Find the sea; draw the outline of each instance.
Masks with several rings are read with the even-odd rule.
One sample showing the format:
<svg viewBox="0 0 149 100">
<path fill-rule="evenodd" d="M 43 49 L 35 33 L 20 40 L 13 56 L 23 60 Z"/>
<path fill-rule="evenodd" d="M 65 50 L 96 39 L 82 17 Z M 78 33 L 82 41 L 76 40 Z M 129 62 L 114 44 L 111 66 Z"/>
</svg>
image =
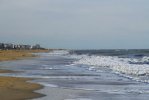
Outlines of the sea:
<svg viewBox="0 0 149 100">
<path fill-rule="evenodd" d="M 44 97 L 38 98 L 33 100 L 148 100 L 149 96 L 149 49 L 134 49 L 128 50 L 124 49 L 100 50 L 54 50 L 48 53 L 34 53 L 40 57 L 35 58 L 25 59 L 21 60 L 11 61 L 0 62 L 0 69 L 7 69 L 9 70 L 20 71 L 16 73 L 12 73 L 0 74 L 0 76 L 24 77 L 29 78 L 34 78 L 34 80 L 28 82 L 42 84 L 44 87 L 43 89 L 34 91 L 40 93 L 47 95 Z"/>
</svg>

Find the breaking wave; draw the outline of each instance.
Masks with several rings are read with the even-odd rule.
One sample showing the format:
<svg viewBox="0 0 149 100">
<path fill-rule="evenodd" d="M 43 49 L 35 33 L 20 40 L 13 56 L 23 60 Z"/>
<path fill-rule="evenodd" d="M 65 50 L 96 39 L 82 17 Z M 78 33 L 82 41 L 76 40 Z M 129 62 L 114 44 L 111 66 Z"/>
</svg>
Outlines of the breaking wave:
<svg viewBox="0 0 149 100">
<path fill-rule="evenodd" d="M 93 56 L 83 55 L 72 55 L 73 58 L 77 58 L 78 60 L 73 63 L 78 64 L 82 64 L 89 65 L 97 67 L 104 67 L 109 68 L 116 72 L 118 72 L 124 74 L 138 76 L 149 76 L 149 57 L 145 56 L 141 58 L 121 58 L 117 56 L 99 56 L 91 55 Z M 149 79 L 148 79 L 146 80 L 145 81 L 145 82 L 149 82 Z"/>
<path fill-rule="evenodd" d="M 52 55 L 68 55 L 69 54 L 69 50 L 54 50 L 48 54 Z"/>
</svg>

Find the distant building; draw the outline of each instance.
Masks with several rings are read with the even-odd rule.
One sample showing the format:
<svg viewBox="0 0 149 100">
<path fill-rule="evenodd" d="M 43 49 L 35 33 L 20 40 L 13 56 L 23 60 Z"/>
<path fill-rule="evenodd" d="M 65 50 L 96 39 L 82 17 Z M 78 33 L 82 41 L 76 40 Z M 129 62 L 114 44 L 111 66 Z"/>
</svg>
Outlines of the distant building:
<svg viewBox="0 0 149 100">
<path fill-rule="evenodd" d="M 33 46 L 32 45 L 32 49 L 40 49 L 42 47 L 38 44 L 37 44 Z"/>
<path fill-rule="evenodd" d="M 15 49 L 20 49 L 20 45 L 16 45 L 15 43 L 14 48 Z"/>
<path fill-rule="evenodd" d="M 31 45 L 14 45 L 14 49 L 16 49 L 21 50 L 19 49 L 23 50 L 27 50 L 31 49 Z"/>
<path fill-rule="evenodd" d="M 24 45 L 18 44 L 4 43 L 0 43 L 0 50 L 12 50 L 10 49 L 19 50 L 24 50 L 37 49 L 46 49 L 44 48 L 40 48 L 42 47 L 38 44 L 32 46 L 30 45 Z"/>
<path fill-rule="evenodd" d="M 24 45 L 25 49 L 27 50 L 31 49 L 31 45 Z"/>
<path fill-rule="evenodd" d="M 0 43 L 0 50 L 4 49 L 4 43 Z"/>
<path fill-rule="evenodd" d="M 4 45 L 4 49 L 13 49 L 13 44 L 9 43 L 5 44 Z"/>
</svg>

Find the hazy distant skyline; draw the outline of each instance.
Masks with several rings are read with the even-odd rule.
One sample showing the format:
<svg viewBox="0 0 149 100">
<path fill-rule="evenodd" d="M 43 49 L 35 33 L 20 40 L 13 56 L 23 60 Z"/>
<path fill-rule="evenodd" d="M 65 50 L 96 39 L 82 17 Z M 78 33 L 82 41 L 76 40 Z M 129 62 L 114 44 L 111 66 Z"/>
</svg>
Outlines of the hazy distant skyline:
<svg viewBox="0 0 149 100">
<path fill-rule="evenodd" d="M 52 48 L 58 48 L 81 49 L 115 49 L 113 48 L 119 49 L 123 48 L 126 49 L 133 48 L 137 49 L 144 48 L 149 48 L 149 12 L 148 14 L 149 8 L 149 0 L 0 0 L 0 42 L 7 42 L 27 44 L 34 44 L 38 43 L 45 47 Z"/>
</svg>

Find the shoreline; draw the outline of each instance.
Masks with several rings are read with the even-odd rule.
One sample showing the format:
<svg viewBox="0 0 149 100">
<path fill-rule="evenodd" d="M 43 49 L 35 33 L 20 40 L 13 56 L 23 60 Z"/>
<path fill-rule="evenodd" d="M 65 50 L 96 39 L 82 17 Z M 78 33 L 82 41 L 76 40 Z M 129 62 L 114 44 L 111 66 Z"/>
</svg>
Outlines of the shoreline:
<svg viewBox="0 0 149 100">
<path fill-rule="evenodd" d="M 39 84 L 27 82 L 34 79 L 30 78 L 26 78 L 10 77 L 0 76 L 0 98 L 3 100 L 21 100 L 32 99 L 42 97 L 46 95 L 42 94 L 36 92 L 34 91 L 39 90 L 43 88 L 45 86 L 43 86 Z M 2 50 L 4 51 L 0 51 L 0 62 L 6 61 L 17 60 L 25 59 L 34 57 L 38 57 L 31 53 L 37 53 L 46 52 L 50 52 L 47 50 Z M 16 73 L 15 71 L 7 70 L 0 69 L 0 72 L 1 74 L 6 73 Z"/>
</svg>

